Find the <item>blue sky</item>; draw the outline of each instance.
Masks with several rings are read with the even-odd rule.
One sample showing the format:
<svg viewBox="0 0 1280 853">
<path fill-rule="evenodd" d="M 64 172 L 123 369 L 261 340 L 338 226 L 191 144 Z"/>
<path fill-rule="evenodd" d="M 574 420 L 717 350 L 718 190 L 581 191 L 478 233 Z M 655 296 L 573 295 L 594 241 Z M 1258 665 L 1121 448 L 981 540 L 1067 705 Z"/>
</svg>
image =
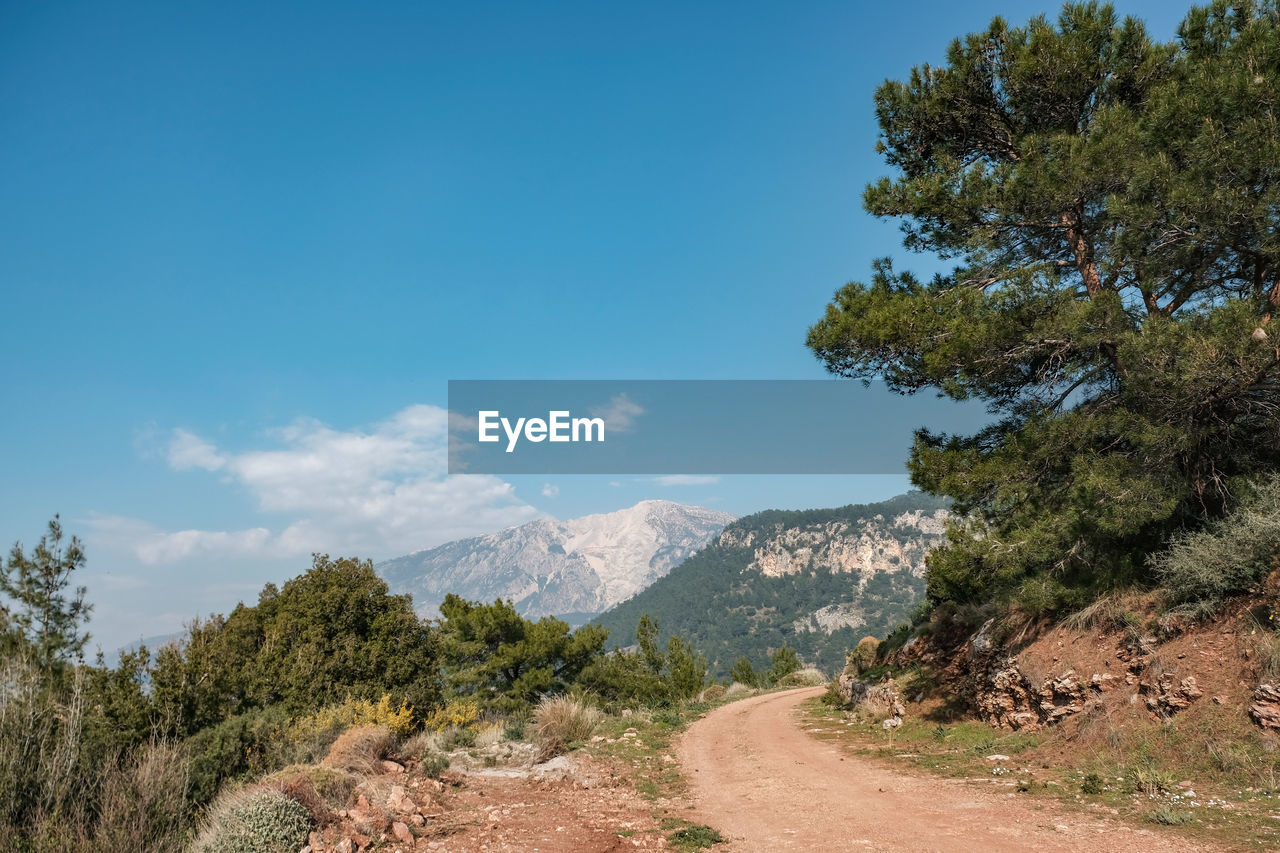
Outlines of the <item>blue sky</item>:
<svg viewBox="0 0 1280 853">
<path fill-rule="evenodd" d="M 866 275 L 872 258 L 893 253 L 907 266 L 896 229 L 861 212 L 861 187 L 881 173 L 871 95 L 881 81 L 942 57 L 950 38 L 983 27 L 994 13 L 1019 23 L 1057 5 L 1037 2 L 802 3 L 222 4 L 5 3 L 0 18 L 0 374 L 10 410 L 0 426 L 0 541 L 33 544 L 54 512 L 87 542 L 95 640 L 108 649 L 219 610 L 305 568 L 314 549 L 382 558 L 545 514 L 568 517 L 661 497 L 746 513 L 768 507 L 824 506 L 886 497 L 905 489 L 906 477 L 551 478 L 443 478 L 438 417 L 449 378 L 822 378 L 803 337 L 838 285 Z M 1168 3 L 1126 3 L 1119 10 L 1145 18 L 1156 37 L 1170 38 L 1183 9 Z"/>
</svg>

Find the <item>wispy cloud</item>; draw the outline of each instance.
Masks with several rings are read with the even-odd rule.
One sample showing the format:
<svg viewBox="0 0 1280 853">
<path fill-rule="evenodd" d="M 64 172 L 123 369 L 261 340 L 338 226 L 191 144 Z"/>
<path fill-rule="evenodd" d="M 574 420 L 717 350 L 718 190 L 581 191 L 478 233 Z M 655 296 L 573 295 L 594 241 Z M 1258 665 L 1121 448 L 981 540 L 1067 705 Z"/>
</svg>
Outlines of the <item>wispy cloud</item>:
<svg viewBox="0 0 1280 853">
<path fill-rule="evenodd" d="M 653 478 L 654 482 L 662 486 L 685 486 L 708 485 L 715 484 L 720 481 L 720 477 L 711 475 L 666 475 Z"/>
<path fill-rule="evenodd" d="M 433 406 L 416 405 L 366 429 L 336 430 L 316 420 L 301 420 L 270 433 L 276 446 L 237 452 L 224 449 L 190 431 L 178 428 L 170 434 L 165 459 L 175 472 L 216 471 L 222 484 L 248 491 L 260 511 L 286 517 L 282 527 L 256 526 L 233 530 L 163 530 L 137 519 L 101 515 L 92 522 L 99 535 L 127 544 L 138 559 L 149 564 L 171 563 L 199 555 L 290 557 L 322 552 L 388 556 L 528 521 L 538 516 L 537 510 L 520 500 L 510 484 L 490 475 L 447 476 L 447 411 Z"/>
<path fill-rule="evenodd" d="M 638 404 L 631 400 L 626 393 L 616 394 L 607 404 L 595 406 L 589 409 L 591 415 L 602 418 L 605 422 L 607 431 L 620 432 L 628 432 L 634 424 L 635 419 L 644 414 L 646 410 Z"/>
<path fill-rule="evenodd" d="M 553 498 L 557 497 L 559 495 L 560 491 L 559 487 L 550 483 L 542 485 L 541 493 L 544 497 Z"/>
<path fill-rule="evenodd" d="M 210 471 L 215 471 L 223 467 L 226 460 L 218 454 L 215 446 L 201 439 L 194 434 L 182 429 L 175 429 L 168 444 L 166 458 L 171 468 L 180 471 L 184 471 L 199 468 Z"/>
</svg>

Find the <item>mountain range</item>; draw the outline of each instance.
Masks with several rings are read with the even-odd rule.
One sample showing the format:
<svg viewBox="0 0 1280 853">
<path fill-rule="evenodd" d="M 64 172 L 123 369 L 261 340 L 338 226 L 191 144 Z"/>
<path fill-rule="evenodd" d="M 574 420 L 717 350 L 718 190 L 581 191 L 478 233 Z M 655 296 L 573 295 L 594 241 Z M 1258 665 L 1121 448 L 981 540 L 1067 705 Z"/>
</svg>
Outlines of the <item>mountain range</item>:
<svg viewBox="0 0 1280 853">
<path fill-rule="evenodd" d="M 642 591 L 594 620 L 610 630 L 611 641 L 624 646 L 631 642 L 640 617 L 647 614 L 658 620 L 662 635 L 679 634 L 708 658 L 712 673 L 723 677 L 739 656 L 746 656 L 757 669 L 767 666 L 770 653 L 785 644 L 796 650 L 801 659 L 834 673 L 843 666 L 845 653 L 864 635 L 884 636 L 906 617 L 924 596 L 927 551 L 943 542 L 949 517 L 947 501 L 914 492 L 882 502 L 829 509 L 798 511 L 771 510 L 746 516 L 726 526 L 715 541 Z"/>
<path fill-rule="evenodd" d="M 660 500 L 646 500 L 626 509 L 563 521 L 545 518 L 487 535 L 460 540 L 376 564 L 375 568 L 395 593 L 411 593 L 419 614 L 434 617 L 447 593 L 488 602 L 500 597 L 512 601 L 524 617 L 556 615 L 578 624 L 645 589 L 707 544 L 736 517 L 727 513 Z"/>
</svg>

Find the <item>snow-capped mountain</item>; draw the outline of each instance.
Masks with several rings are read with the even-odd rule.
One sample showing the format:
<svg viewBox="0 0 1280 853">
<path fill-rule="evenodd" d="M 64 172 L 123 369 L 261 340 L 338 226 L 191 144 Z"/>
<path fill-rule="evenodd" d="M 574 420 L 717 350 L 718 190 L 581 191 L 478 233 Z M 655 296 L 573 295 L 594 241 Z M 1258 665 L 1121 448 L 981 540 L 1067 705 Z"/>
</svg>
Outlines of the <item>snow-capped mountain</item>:
<svg viewBox="0 0 1280 853">
<path fill-rule="evenodd" d="M 411 593 L 418 613 L 432 617 L 447 593 L 456 593 L 468 599 L 490 602 L 499 597 L 513 601 L 521 614 L 532 617 L 553 614 L 597 614 L 641 591 L 712 540 L 735 517 L 727 513 L 660 500 L 646 500 L 626 509 L 568 520 L 542 519 L 488 535 L 461 540 L 383 562 L 374 567 L 396 593 Z"/>
</svg>

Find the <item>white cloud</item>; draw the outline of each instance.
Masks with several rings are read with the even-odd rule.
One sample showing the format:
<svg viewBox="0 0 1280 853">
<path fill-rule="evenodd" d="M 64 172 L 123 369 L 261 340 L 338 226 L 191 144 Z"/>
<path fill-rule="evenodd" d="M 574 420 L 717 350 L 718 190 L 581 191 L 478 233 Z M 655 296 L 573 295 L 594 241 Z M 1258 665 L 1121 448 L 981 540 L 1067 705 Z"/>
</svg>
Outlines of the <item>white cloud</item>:
<svg viewBox="0 0 1280 853">
<path fill-rule="evenodd" d="M 183 471 L 198 468 L 214 472 L 224 466 L 225 460 L 218 454 L 215 446 L 201 439 L 197 436 L 183 429 L 175 429 L 168 444 L 167 455 L 168 464 L 176 470 Z"/>
<path fill-rule="evenodd" d="M 662 486 L 682 486 L 709 485 L 717 483 L 721 480 L 718 476 L 704 475 L 667 475 L 654 478 L 654 482 Z"/>
<path fill-rule="evenodd" d="M 559 487 L 550 483 L 542 485 L 541 493 L 544 497 L 553 498 L 557 497 L 560 491 Z"/>
<path fill-rule="evenodd" d="M 433 406 L 415 405 L 367 429 L 338 431 L 316 420 L 300 420 L 271 434 L 279 446 L 235 452 L 219 448 L 187 430 L 173 430 L 168 447 L 167 462 L 176 471 L 199 469 L 220 472 L 223 483 L 244 489 L 252 496 L 258 510 L 285 517 L 282 527 L 255 526 L 234 530 L 161 530 L 140 520 L 100 515 L 92 521 L 99 535 L 124 543 L 145 564 L 167 564 L 193 557 L 213 555 L 280 558 L 304 556 L 317 551 L 384 558 L 532 520 L 540 513 L 516 497 L 512 485 L 489 475 L 447 475 L 447 411 Z"/>
<path fill-rule="evenodd" d="M 645 409 L 631 400 L 625 392 L 613 397 L 608 404 L 593 407 L 589 409 L 590 414 L 604 419 L 607 431 L 626 432 L 630 430 L 636 418 L 645 413 Z"/>
</svg>

